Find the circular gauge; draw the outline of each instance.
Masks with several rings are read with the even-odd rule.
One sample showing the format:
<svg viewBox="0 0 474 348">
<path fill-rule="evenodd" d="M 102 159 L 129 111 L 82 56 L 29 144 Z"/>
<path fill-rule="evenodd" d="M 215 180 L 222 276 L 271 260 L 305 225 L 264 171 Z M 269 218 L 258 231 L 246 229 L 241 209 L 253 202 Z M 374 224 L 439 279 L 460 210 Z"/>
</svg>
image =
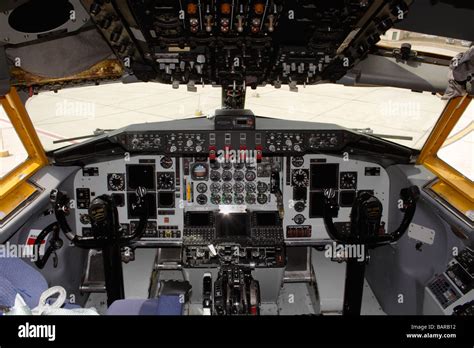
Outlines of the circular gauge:
<svg viewBox="0 0 474 348">
<path fill-rule="evenodd" d="M 292 182 L 293 186 L 298 187 L 307 187 L 309 184 L 309 175 L 308 170 L 302 169 L 296 169 L 298 170 L 293 170 L 292 175 Z"/>
<path fill-rule="evenodd" d="M 235 181 L 242 181 L 244 178 L 244 173 L 242 171 L 238 170 L 237 169 L 234 173 L 233 177 Z"/>
<path fill-rule="evenodd" d="M 302 214 L 297 214 L 293 219 L 293 220 L 296 224 L 300 225 L 304 223 L 306 219 L 305 218 Z"/>
<path fill-rule="evenodd" d="M 244 184 L 240 182 L 236 182 L 233 187 L 234 192 L 237 193 L 242 193 L 244 190 Z"/>
<path fill-rule="evenodd" d="M 167 169 L 171 168 L 173 164 L 173 161 L 171 157 L 165 156 L 161 158 L 160 163 L 160 164 L 162 168 Z"/>
<path fill-rule="evenodd" d="M 255 183 L 249 182 L 245 184 L 245 190 L 249 193 L 254 193 L 256 191 L 256 187 Z"/>
<path fill-rule="evenodd" d="M 216 205 L 220 204 L 221 200 L 221 196 L 218 194 L 215 193 L 211 194 L 211 202 L 212 204 L 216 204 Z"/>
<path fill-rule="evenodd" d="M 226 182 L 222 185 L 222 189 L 224 193 L 231 193 L 232 191 L 232 184 L 228 182 Z"/>
<path fill-rule="evenodd" d="M 268 185 L 264 182 L 258 181 L 257 184 L 257 189 L 258 193 L 263 193 L 267 192 L 268 188 Z"/>
<path fill-rule="evenodd" d="M 247 171 L 245 174 L 245 180 L 250 181 L 254 181 L 256 177 L 256 173 L 253 171 Z"/>
<path fill-rule="evenodd" d="M 302 202 L 296 202 L 294 205 L 294 207 L 295 211 L 300 212 L 302 212 L 305 208 L 305 204 Z"/>
<path fill-rule="evenodd" d="M 268 198 L 266 194 L 258 194 L 257 198 L 257 202 L 262 205 L 267 203 L 268 199 Z"/>
<path fill-rule="evenodd" d="M 301 167 L 304 163 L 304 158 L 300 156 L 296 156 L 298 157 L 293 157 L 291 162 L 293 166 L 297 168 Z"/>
<path fill-rule="evenodd" d="M 109 190 L 112 191 L 123 191 L 125 187 L 125 181 L 124 176 L 123 174 L 119 174 L 113 173 L 114 174 L 109 174 L 108 178 L 108 182 Z"/>
<path fill-rule="evenodd" d="M 256 200 L 255 194 L 248 193 L 245 198 L 245 202 L 248 204 L 255 204 Z"/>
<path fill-rule="evenodd" d="M 219 193 L 221 190 L 221 185 L 218 183 L 212 183 L 210 187 L 211 194 L 212 193 Z"/>
<path fill-rule="evenodd" d="M 212 170 L 216 170 L 220 168 L 220 164 L 219 161 L 218 161 L 214 160 L 216 161 L 211 161 L 210 166 L 210 167 Z"/>
<path fill-rule="evenodd" d="M 222 172 L 222 180 L 225 181 L 231 181 L 233 177 L 232 172 L 226 170 Z"/>
<path fill-rule="evenodd" d="M 222 202 L 227 205 L 232 204 L 233 199 L 232 195 L 228 193 L 224 193 L 222 197 Z"/>
<path fill-rule="evenodd" d="M 240 193 L 234 195 L 234 203 L 238 205 L 242 205 L 244 203 L 245 199 L 244 200 L 244 195 Z"/>
<path fill-rule="evenodd" d="M 200 193 L 205 193 L 207 190 L 208 189 L 207 184 L 203 183 L 199 183 L 196 188 L 197 192 Z"/>
<path fill-rule="evenodd" d="M 174 183 L 175 185 L 174 178 L 174 173 L 172 172 L 162 172 L 157 174 L 157 189 L 160 190 L 169 190 L 174 189 Z"/>
<path fill-rule="evenodd" d="M 340 177 L 340 188 L 343 189 L 356 189 L 357 185 L 357 172 L 341 172 Z"/>
<path fill-rule="evenodd" d="M 196 198 L 196 202 L 200 205 L 204 205 L 206 204 L 208 199 L 207 200 L 207 196 L 203 194 L 199 194 Z"/>
<path fill-rule="evenodd" d="M 213 169 L 210 173 L 210 177 L 211 181 L 217 182 L 218 181 L 221 179 L 221 176 L 219 172 L 214 170 Z"/>
<path fill-rule="evenodd" d="M 228 170 L 232 168 L 232 162 L 226 161 L 225 160 L 222 164 L 222 168 L 225 170 Z"/>
<path fill-rule="evenodd" d="M 191 168 L 191 176 L 193 180 L 207 180 L 208 174 L 208 168 L 207 164 L 203 163 L 194 163 Z"/>
<path fill-rule="evenodd" d="M 256 158 L 250 158 L 245 161 L 245 167 L 248 169 L 255 169 L 256 165 Z"/>
<path fill-rule="evenodd" d="M 244 168 L 245 164 L 246 163 L 240 162 L 235 162 L 233 165 L 234 169 L 235 169 L 239 170 Z"/>
</svg>

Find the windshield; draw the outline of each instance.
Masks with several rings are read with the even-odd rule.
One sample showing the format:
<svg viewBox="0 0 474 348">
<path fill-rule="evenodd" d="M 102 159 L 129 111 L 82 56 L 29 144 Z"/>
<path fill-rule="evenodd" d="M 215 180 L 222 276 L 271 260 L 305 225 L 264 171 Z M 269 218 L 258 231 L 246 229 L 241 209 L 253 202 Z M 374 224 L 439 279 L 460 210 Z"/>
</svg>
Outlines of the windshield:
<svg viewBox="0 0 474 348">
<path fill-rule="evenodd" d="M 440 97 L 429 93 L 417 93 L 402 89 L 383 87 L 348 87 L 332 84 L 322 84 L 313 86 L 299 87 L 299 92 L 290 92 L 287 86 L 279 89 L 269 86 L 247 91 L 246 108 L 252 110 L 256 115 L 293 120 L 336 124 L 351 129 L 363 129 L 394 142 L 416 149 L 421 149 L 446 104 Z M 170 86 L 154 83 L 116 84 L 103 85 L 62 90 L 56 92 L 44 92 L 30 98 L 25 104 L 46 151 L 82 141 L 82 139 L 66 142 L 54 143 L 66 138 L 77 137 L 91 134 L 98 128 L 107 130 L 114 129 L 137 123 L 165 121 L 211 115 L 221 106 L 221 89 L 209 86 L 199 87 L 197 92 L 188 92 L 186 88 L 174 89 Z"/>
</svg>

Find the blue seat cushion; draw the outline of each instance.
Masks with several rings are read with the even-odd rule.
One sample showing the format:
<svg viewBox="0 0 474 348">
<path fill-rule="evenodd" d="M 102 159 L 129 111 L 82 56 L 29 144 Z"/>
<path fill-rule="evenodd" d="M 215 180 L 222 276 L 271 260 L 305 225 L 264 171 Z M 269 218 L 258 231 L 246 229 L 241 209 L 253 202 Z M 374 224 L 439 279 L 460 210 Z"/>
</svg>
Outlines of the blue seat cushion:
<svg viewBox="0 0 474 348">
<path fill-rule="evenodd" d="M 155 299 L 132 299 L 118 300 L 112 303 L 112 305 L 108 308 L 107 315 L 182 315 L 183 311 L 183 304 L 180 296 L 176 295 L 163 295 Z"/>
<path fill-rule="evenodd" d="M 0 258 L 0 305 L 10 307 L 14 304 L 15 298 L 17 293 L 21 295 L 27 305 L 31 308 L 37 307 L 41 294 L 49 287 L 43 275 L 20 258 Z"/>
</svg>

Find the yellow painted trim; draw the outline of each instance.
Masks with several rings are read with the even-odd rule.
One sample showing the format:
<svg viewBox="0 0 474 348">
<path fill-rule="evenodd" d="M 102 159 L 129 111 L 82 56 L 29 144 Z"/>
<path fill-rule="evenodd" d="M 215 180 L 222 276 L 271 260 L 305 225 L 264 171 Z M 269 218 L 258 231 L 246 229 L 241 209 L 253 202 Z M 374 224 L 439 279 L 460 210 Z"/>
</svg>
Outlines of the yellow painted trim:
<svg viewBox="0 0 474 348">
<path fill-rule="evenodd" d="M 455 126 L 469 105 L 472 99 L 469 95 L 452 99 L 446 106 L 427 141 L 418 159 L 417 164 L 422 164 L 435 174 L 440 180 L 433 188 L 434 191 L 459 210 L 465 212 L 473 209 L 474 195 L 474 183 L 468 179 L 437 156 L 438 151 L 444 144 Z"/>
<path fill-rule="evenodd" d="M 437 181 L 431 188 L 432 192 L 433 191 L 449 203 L 460 212 L 467 216 L 468 211 L 473 210 L 473 205 L 471 201 L 467 199 L 464 195 L 459 194 L 458 192 L 453 190 L 449 185 L 442 181 Z"/>
<path fill-rule="evenodd" d="M 472 98 L 467 96 L 455 98 L 449 101 L 446 106 L 424 146 L 421 153 L 418 158 L 417 164 L 423 164 L 428 157 L 435 156 L 444 143 L 464 112 L 467 108 Z"/>
<path fill-rule="evenodd" d="M 11 88 L 10 92 L 3 97 L 0 97 L 0 103 L 3 107 L 13 127 L 17 133 L 25 148 L 28 154 L 27 160 L 18 166 L 4 177 L 0 179 L 0 199 L 3 204 L 9 205 L 13 209 L 18 205 L 16 201 L 13 197 L 17 197 L 19 188 L 24 185 L 26 180 L 34 174 L 40 168 L 48 164 L 48 160 L 45 154 L 44 150 L 31 121 L 24 105 L 15 88 Z"/>
<path fill-rule="evenodd" d="M 27 182 L 23 182 L 19 185 L 12 191 L 8 195 L 8 199 L 4 199 L 0 200 L 0 222 L 7 216 L 14 211 L 15 208 L 17 207 L 32 195 L 36 192 L 36 188 Z"/>
</svg>

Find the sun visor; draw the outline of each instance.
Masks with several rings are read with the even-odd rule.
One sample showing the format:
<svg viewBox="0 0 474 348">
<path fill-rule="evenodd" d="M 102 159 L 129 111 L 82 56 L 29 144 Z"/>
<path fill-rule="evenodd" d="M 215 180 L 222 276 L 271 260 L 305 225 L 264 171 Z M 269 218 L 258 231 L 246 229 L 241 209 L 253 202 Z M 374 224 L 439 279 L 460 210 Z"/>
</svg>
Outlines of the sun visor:
<svg viewBox="0 0 474 348">
<path fill-rule="evenodd" d="M 61 78 L 74 75 L 84 71 L 104 60 L 116 58 L 111 50 L 98 31 L 94 28 L 89 30 L 80 32 L 73 35 L 25 46 L 8 48 L 6 51 L 10 65 L 14 68 L 19 68 L 34 75 L 50 78 Z"/>
</svg>

